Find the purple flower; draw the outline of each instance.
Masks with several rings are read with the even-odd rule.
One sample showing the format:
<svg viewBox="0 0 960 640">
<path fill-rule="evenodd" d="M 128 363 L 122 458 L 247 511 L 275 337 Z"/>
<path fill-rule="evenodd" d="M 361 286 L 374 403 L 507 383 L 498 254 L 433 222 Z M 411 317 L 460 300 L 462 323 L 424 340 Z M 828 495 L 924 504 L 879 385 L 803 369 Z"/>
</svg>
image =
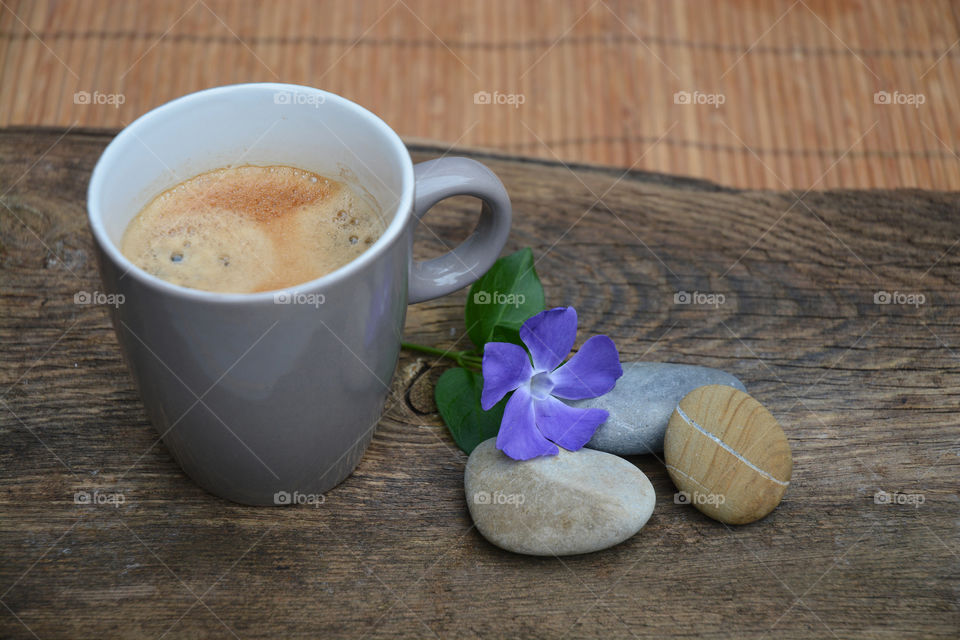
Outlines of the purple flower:
<svg viewBox="0 0 960 640">
<path fill-rule="evenodd" d="M 574 345 L 577 328 L 577 314 L 573 307 L 560 307 L 542 312 L 528 319 L 520 329 L 520 337 L 529 352 L 516 344 L 493 342 L 485 344 L 482 365 L 484 384 L 481 399 L 482 409 L 489 410 L 509 392 L 514 392 L 507 403 L 497 439 L 497 447 L 513 459 L 524 460 L 544 455 L 557 455 L 559 445 L 569 450 L 578 450 L 588 442 L 596 430 L 610 416 L 606 410 L 573 408 L 558 399 L 581 399 L 597 397 L 610 391 L 623 373 L 615 345 L 607 335 L 592 336 L 568 362 L 557 368 Z"/>
</svg>

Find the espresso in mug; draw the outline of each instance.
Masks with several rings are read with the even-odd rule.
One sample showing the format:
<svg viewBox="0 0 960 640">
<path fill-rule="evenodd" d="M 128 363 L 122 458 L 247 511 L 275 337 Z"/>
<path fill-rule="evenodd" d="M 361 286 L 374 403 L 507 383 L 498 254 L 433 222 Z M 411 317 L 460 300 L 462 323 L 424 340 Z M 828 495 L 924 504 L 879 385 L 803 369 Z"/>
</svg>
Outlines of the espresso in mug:
<svg viewBox="0 0 960 640">
<path fill-rule="evenodd" d="M 239 166 L 214 170 L 184 181 L 156 197 L 130 222 L 123 236 L 121 251 L 130 261 L 151 274 L 177 285 L 215 292 L 251 293 L 285 288 L 318 278 L 354 260 L 376 241 L 386 228 L 379 211 L 344 182 L 304 170 L 287 166 Z"/>
</svg>

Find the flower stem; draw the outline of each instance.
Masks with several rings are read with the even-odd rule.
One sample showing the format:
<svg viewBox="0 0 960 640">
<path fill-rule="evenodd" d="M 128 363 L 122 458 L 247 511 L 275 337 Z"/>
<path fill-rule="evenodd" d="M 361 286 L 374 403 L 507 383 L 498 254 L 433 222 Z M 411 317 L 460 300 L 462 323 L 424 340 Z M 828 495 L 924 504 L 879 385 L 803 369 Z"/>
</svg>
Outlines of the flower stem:
<svg viewBox="0 0 960 640">
<path fill-rule="evenodd" d="M 441 357 L 445 357 L 453 359 L 456 359 L 457 354 L 462 353 L 447 350 L 443 350 L 436 348 L 418 344 L 405 342 L 401 342 L 402 348 L 421 352 Z"/>
<path fill-rule="evenodd" d="M 401 342 L 402 348 L 453 360 L 460 366 L 469 369 L 480 370 L 482 366 L 482 356 L 472 351 L 451 351 L 413 343 Z"/>
</svg>

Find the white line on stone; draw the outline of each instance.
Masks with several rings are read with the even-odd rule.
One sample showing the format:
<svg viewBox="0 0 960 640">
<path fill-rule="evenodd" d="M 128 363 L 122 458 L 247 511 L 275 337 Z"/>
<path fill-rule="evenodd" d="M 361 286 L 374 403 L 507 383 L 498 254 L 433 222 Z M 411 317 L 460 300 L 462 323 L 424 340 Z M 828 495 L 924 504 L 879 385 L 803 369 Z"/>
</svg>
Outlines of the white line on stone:
<svg viewBox="0 0 960 640">
<path fill-rule="evenodd" d="M 676 467 L 669 464 L 665 465 L 668 470 L 672 470 L 688 479 L 703 488 L 708 493 L 710 492 L 710 488 L 698 480 L 687 473 Z"/>
<path fill-rule="evenodd" d="M 691 426 L 704 435 L 712 440 L 722 448 L 734 456 L 743 463 L 766 478 L 780 485 L 785 486 L 789 486 L 789 481 L 782 481 L 774 477 L 769 473 L 754 464 L 715 435 L 704 428 L 692 419 L 678 406 L 676 410 L 679 416 Z"/>
</svg>

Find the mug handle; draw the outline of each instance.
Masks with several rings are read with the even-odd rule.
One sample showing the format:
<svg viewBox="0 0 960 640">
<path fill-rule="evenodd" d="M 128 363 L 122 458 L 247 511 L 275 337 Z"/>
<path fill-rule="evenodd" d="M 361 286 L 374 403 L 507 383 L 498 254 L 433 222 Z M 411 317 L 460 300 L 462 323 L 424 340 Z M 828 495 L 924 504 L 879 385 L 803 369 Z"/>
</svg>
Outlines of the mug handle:
<svg viewBox="0 0 960 640">
<path fill-rule="evenodd" d="M 481 214 L 474 232 L 463 243 L 443 256 L 425 261 L 412 261 L 409 272 L 408 298 L 410 303 L 417 303 L 446 295 L 476 281 L 494 264 L 504 246 L 510 229 L 512 210 L 510 200 L 502 183 L 492 171 L 479 162 L 463 157 L 451 157 L 431 160 L 415 165 L 415 192 L 412 225 L 416 225 L 428 210 L 442 200 L 453 196 L 466 195 L 478 198 L 482 201 Z"/>
</svg>

